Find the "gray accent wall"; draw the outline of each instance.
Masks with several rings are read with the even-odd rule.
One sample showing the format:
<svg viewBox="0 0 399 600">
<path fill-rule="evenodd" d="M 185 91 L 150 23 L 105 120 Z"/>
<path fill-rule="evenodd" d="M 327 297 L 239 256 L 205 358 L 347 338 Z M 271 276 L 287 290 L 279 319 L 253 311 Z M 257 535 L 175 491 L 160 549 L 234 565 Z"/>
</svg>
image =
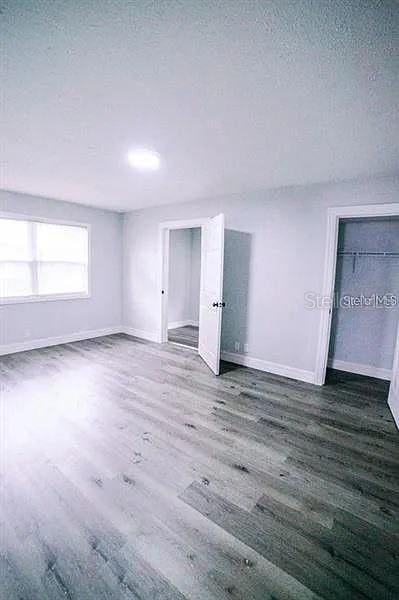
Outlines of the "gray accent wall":
<svg viewBox="0 0 399 600">
<path fill-rule="evenodd" d="M 80 299 L 21 303 L 0 306 L 0 344 L 5 346 L 43 339 L 76 335 L 82 332 L 91 332 L 106 329 L 119 328 L 121 324 L 122 300 L 122 249 L 123 215 L 115 212 L 91 208 L 76 204 L 0 190 L 0 212 L 9 214 L 11 218 L 14 213 L 31 217 L 70 221 L 90 224 L 91 250 L 91 298 Z"/>
<path fill-rule="evenodd" d="M 373 295 L 377 294 L 381 297 L 390 294 L 399 299 L 399 258 L 370 256 L 359 257 L 354 261 L 351 256 L 338 255 L 335 289 L 337 299 L 341 299 L 333 311 L 332 327 L 329 358 L 349 363 L 390 370 L 392 368 L 399 315 L 399 305 L 382 304 L 378 306 L 373 306 Z M 342 251 L 393 252 L 399 253 L 399 219 L 366 219 L 345 221 L 341 223 L 339 233 L 339 246 Z M 370 299 L 372 305 L 346 307 L 347 298 L 361 298 L 362 295 Z"/>
</svg>

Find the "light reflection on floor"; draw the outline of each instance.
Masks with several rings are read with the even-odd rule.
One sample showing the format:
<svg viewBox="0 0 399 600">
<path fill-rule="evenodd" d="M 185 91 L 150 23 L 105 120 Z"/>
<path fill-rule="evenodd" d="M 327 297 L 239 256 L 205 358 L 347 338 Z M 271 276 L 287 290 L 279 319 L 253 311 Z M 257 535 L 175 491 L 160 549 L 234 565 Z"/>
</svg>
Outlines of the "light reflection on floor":
<svg viewBox="0 0 399 600">
<path fill-rule="evenodd" d="M 80 368 L 48 376 L 36 377 L 34 387 L 31 381 L 27 380 L 13 388 L 12 392 L 6 389 L 2 389 L 0 401 L 3 459 L 9 457 L 16 452 L 39 452 L 45 444 L 47 452 L 52 445 L 56 449 L 65 442 L 64 435 L 66 422 L 72 422 L 79 427 L 88 421 L 95 418 L 102 406 L 95 402 L 97 388 L 103 385 L 102 378 L 97 367 L 91 366 L 85 366 Z"/>
</svg>

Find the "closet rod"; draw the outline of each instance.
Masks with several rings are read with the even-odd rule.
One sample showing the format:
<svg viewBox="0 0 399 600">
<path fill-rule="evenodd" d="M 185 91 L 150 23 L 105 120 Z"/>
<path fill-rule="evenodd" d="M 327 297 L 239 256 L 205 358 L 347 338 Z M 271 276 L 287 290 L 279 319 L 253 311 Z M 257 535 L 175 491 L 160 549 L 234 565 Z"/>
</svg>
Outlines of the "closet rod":
<svg viewBox="0 0 399 600">
<path fill-rule="evenodd" d="M 399 257 L 399 252 L 380 252 L 358 251 L 340 251 L 339 249 L 338 253 L 339 255 L 356 256 L 371 256 L 392 257 Z"/>
</svg>

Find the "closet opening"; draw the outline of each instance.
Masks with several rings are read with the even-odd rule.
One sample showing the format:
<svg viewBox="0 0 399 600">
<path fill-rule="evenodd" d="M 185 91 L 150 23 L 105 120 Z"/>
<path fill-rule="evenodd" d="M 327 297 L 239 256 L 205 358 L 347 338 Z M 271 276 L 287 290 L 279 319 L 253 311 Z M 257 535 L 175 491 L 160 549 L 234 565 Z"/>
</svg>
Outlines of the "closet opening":
<svg viewBox="0 0 399 600">
<path fill-rule="evenodd" d="M 320 322 L 315 374 L 315 384 L 334 384 L 334 378 L 347 379 L 356 399 L 356 385 L 362 386 L 372 393 L 380 388 L 381 393 L 376 395 L 387 401 L 393 417 L 399 428 L 399 203 L 356 205 L 332 207 L 328 209 L 324 275 L 320 309 Z M 332 367 L 326 382 L 327 366 Z"/>
<path fill-rule="evenodd" d="M 339 371 L 390 381 L 396 345 L 399 317 L 399 217 L 344 218 L 339 222 L 333 306 L 328 359 L 328 366 Z"/>
</svg>

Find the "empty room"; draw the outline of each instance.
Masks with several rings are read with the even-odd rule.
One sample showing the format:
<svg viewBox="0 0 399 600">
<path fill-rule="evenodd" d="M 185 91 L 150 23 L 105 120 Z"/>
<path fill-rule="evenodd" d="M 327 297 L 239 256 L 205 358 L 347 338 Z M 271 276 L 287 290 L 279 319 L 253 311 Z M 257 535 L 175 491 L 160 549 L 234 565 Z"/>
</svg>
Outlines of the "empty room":
<svg viewBox="0 0 399 600">
<path fill-rule="evenodd" d="M 2 0 L 0 8 L 1 65 L 0 222 L 0 600 L 396 600 L 399 596 L 399 83 L 398 59 L 399 3 L 394 0 Z"/>
</svg>

